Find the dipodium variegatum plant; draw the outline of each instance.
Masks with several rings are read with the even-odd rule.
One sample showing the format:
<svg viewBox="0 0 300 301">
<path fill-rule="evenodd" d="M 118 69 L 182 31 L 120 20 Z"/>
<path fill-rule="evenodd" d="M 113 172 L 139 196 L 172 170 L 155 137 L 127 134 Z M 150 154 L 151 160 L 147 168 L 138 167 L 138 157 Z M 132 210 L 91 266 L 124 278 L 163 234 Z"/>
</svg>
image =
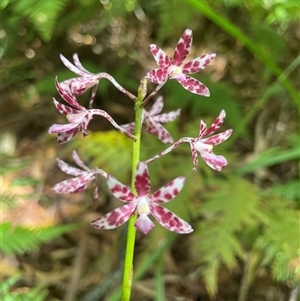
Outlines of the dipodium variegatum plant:
<svg viewBox="0 0 300 301">
<path fill-rule="evenodd" d="M 186 29 L 180 39 L 175 49 L 173 58 L 169 58 L 163 50 L 156 45 L 150 45 L 150 49 L 159 68 L 149 71 L 142 79 L 138 89 L 138 96 L 133 95 L 119 84 L 112 76 L 104 72 L 96 74 L 91 73 L 83 67 L 77 55 L 73 55 L 74 65 L 61 54 L 61 59 L 67 68 L 79 76 L 62 82 L 56 79 L 55 83 L 58 93 L 67 104 L 63 104 L 54 99 L 54 105 L 60 113 L 66 116 L 68 124 L 53 124 L 49 130 L 49 134 L 57 134 L 57 143 L 65 143 L 81 131 L 84 136 L 88 135 L 88 124 L 97 115 L 105 118 L 119 131 L 132 139 L 133 146 L 131 187 L 121 183 L 112 175 L 99 168 L 89 169 L 79 157 L 77 153 L 73 150 L 73 158 L 78 167 L 71 166 L 57 158 L 58 165 L 62 171 L 74 177 L 54 185 L 53 190 L 58 193 L 71 193 L 82 192 L 86 189 L 89 182 L 94 182 L 94 198 L 98 198 L 97 178 L 102 177 L 107 181 L 107 185 L 113 196 L 126 204 L 92 222 L 92 226 L 98 229 L 109 230 L 121 226 L 128 221 L 128 228 L 122 290 L 122 301 L 130 300 L 133 270 L 133 263 L 136 229 L 147 235 L 153 229 L 154 224 L 148 216 L 152 215 L 160 225 L 171 231 L 182 234 L 190 234 L 193 230 L 192 226 L 174 213 L 163 207 L 164 204 L 174 199 L 184 186 L 185 182 L 185 176 L 177 177 L 153 193 L 150 192 L 150 177 L 148 169 L 148 164 L 169 153 L 181 144 L 188 143 L 191 150 L 194 172 L 198 163 L 198 153 L 210 168 L 219 171 L 227 164 L 227 160 L 222 156 L 213 154 L 213 146 L 221 143 L 228 139 L 232 133 L 231 128 L 219 134 L 214 134 L 223 124 L 226 113 L 222 110 L 211 126 L 207 127 L 205 122 L 201 119 L 198 137 L 183 137 L 176 142 L 162 124 L 172 121 L 180 115 L 180 109 L 167 113 L 161 113 L 163 106 L 163 99 L 159 95 L 148 112 L 144 107 L 159 91 L 168 80 L 176 80 L 187 91 L 198 95 L 208 97 L 210 93 L 208 88 L 202 83 L 188 75 L 203 70 L 215 57 L 214 53 L 205 54 L 183 64 L 189 53 L 192 42 L 192 33 L 191 29 Z M 107 79 L 120 91 L 126 95 L 133 101 L 135 113 L 135 122 L 119 126 L 108 113 L 100 109 L 92 108 L 98 85 L 102 79 Z M 167 148 L 151 158 L 141 160 L 140 148 L 141 144 L 141 133 L 143 124 L 150 134 L 154 135 L 165 144 L 172 144 Z M 76 97 L 85 93 L 89 88 L 93 88 L 90 99 L 89 107 L 86 108 L 79 104 Z M 156 88 L 147 96 L 147 81 L 157 84 Z"/>
</svg>

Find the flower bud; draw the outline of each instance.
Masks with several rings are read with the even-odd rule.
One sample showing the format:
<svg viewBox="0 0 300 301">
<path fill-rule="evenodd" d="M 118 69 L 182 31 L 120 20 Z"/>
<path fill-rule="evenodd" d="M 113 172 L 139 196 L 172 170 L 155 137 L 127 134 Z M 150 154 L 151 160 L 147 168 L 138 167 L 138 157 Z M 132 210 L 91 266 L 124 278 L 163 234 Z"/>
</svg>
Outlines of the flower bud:
<svg viewBox="0 0 300 301">
<path fill-rule="evenodd" d="M 140 85 L 138 89 L 138 98 L 142 100 L 144 100 L 145 96 L 146 98 L 147 92 L 147 80 L 144 76 L 144 79 L 143 77 L 140 83 Z"/>
</svg>

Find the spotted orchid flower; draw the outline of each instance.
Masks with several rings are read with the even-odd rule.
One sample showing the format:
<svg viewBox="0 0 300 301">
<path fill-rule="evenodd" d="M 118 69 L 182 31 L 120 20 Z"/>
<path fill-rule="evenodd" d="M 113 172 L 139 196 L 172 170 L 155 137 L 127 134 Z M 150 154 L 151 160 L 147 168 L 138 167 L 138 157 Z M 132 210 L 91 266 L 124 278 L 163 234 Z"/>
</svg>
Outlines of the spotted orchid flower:
<svg viewBox="0 0 300 301">
<path fill-rule="evenodd" d="M 206 54 L 196 58 L 182 65 L 183 62 L 189 54 L 192 42 L 192 32 L 190 29 L 186 29 L 180 39 L 175 49 L 173 59 L 170 59 L 163 50 L 156 45 L 152 44 L 150 45 L 150 49 L 159 68 L 152 70 L 145 75 L 148 80 L 161 86 L 169 79 L 175 79 L 187 90 L 195 94 L 206 96 L 210 95 L 208 88 L 202 83 L 186 74 L 191 74 L 196 73 L 202 70 L 212 61 L 216 54 L 212 53 Z"/>
<path fill-rule="evenodd" d="M 118 125 L 108 113 L 102 110 L 98 109 L 87 109 L 79 104 L 76 99 L 74 95 L 69 91 L 72 91 L 72 82 L 70 82 L 70 88 L 66 90 L 63 87 L 56 79 L 56 86 L 57 90 L 60 95 L 70 106 L 65 105 L 60 103 L 53 98 L 54 104 L 59 112 L 67 117 L 69 123 L 64 125 L 58 124 L 53 124 L 49 129 L 49 134 L 57 134 L 57 142 L 61 144 L 67 142 L 79 132 L 81 131 L 85 137 L 89 133 L 87 129 L 89 122 L 93 119 L 93 115 L 100 115 L 106 119 L 118 130 L 134 140 L 136 139 L 132 134 L 128 132 Z"/>
<path fill-rule="evenodd" d="M 75 162 L 81 169 L 71 166 L 65 162 L 57 158 L 57 163 L 60 169 L 67 174 L 74 176 L 74 178 L 68 179 L 57 184 L 52 188 L 56 193 L 64 194 L 65 193 L 72 193 L 83 192 L 87 187 L 88 183 L 94 181 L 94 199 L 98 199 L 98 195 L 97 176 L 101 175 L 107 179 L 107 173 L 100 169 L 89 169 L 83 162 L 79 157 L 75 149 L 72 154 L 73 159 Z"/>
<path fill-rule="evenodd" d="M 102 73 L 94 74 L 89 71 L 83 67 L 81 63 L 77 54 L 74 54 L 73 57 L 74 65 L 62 55 L 59 55 L 64 65 L 70 70 L 80 77 L 73 78 L 62 82 L 60 84 L 63 89 L 67 91 L 71 87 L 71 93 L 76 96 L 79 96 L 86 92 L 89 88 L 93 87 L 93 88 L 90 100 L 90 109 L 91 107 L 96 95 L 97 90 L 100 79 L 106 78 L 108 80 L 119 90 L 130 98 L 134 100 L 137 98 L 129 92 L 118 83 L 112 76 L 107 73 L 103 72 Z M 72 85 L 69 84 L 72 82 Z"/>
<path fill-rule="evenodd" d="M 136 210 L 137 216 L 138 216 L 134 226 L 140 231 L 146 234 L 154 228 L 154 223 L 150 220 L 149 215 L 153 215 L 156 220 L 164 227 L 171 231 L 184 234 L 192 232 L 193 230 L 189 224 L 167 209 L 160 205 L 170 201 L 175 198 L 178 193 L 182 190 L 185 181 L 185 177 L 178 177 L 161 188 L 151 195 L 150 192 L 150 179 L 147 164 L 144 162 L 140 162 L 137 166 L 135 176 L 135 181 L 134 183 L 137 196 L 132 193 L 129 187 L 116 180 L 113 176 L 109 175 L 107 178 L 108 186 L 114 196 L 122 202 L 127 202 L 128 204 L 118 208 L 96 220 L 91 223 L 92 226 L 98 229 L 113 229 L 125 223 Z"/>
<path fill-rule="evenodd" d="M 99 77 L 97 77 L 97 75 L 92 73 L 84 68 L 81 63 L 77 54 L 73 55 L 74 64 L 73 64 L 69 61 L 62 55 L 60 55 L 60 58 L 64 65 L 73 72 L 80 76 L 81 77 L 74 78 L 67 80 L 64 81 L 60 83 L 61 87 L 65 90 L 68 90 L 70 86 L 70 82 L 72 82 L 71 91 L 75 96 L 79 96 L 86 92 L 89 88 L 94 87 L 93 90 L 91 98 L 94 99 L 97 89 L 99 82 Z"/>
<path fill-rule="evenodd" d="M 198 137 L 194 138 L 186 137 L 180 139 L 172 145 L 167 149 L 155 156 L 145 161 L 148 164 L 170 152 L 181 144 L 186 142 L 190 144 L 193 162 L 194 165 L 193 170 L 196 171 L 196 167 L 198 163 L 198 152 L 202 158 L 208 166 L 217 171 L 221 171 L 223 167 L 227 165 L 227 161 L 226 158 L 220 155 L 216 155 L 212 152 L 214 144 L 215 146 L 225 141 L 230 137 L 232 133 L 232 129 L 229 129 L 221 133 L 208 137 L 206 137 L 216 132 L 220 128 L 224 121 L 226 114 L 224 110 L 222 110 L 219 115 L 208 129 L 205 122 L 202 119 L 200 122 L 200 129 Z"/>
<path fill-rule="evenodd" d="M 143 110 L 142 123 L 146 125 L 146 130 L 151 134 L 156 136 L 164 143 L 173 143 L 174 141 L 172 137 L 166 129 L 162 124 L 163 123 L 171 122 L 177 118 L 180 114 L 181 110 L 172 111 L 168 113 L 159 114 L 163 108 L 163 97 L 158 97 L 157 99 L 149 111 Z M 134 134 L 135 121 L 121 126 L 126 130 Z"/>
</svg>

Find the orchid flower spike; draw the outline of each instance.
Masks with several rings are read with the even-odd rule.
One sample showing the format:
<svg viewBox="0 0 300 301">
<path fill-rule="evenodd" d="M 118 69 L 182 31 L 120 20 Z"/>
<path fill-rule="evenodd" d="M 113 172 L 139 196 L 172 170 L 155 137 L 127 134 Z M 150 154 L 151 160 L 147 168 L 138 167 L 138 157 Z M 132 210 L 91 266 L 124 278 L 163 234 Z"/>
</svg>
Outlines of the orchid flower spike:
<svg viewBox="0 0 300 301">
<path fill-rule="evenodd" d="M 163 108 L 163 97 L 158 97 L 157 99 L 149 111 L 143 110 L 142 123 L 146 125 L 146 130 L 151 134 L 157 136 L 159 140 L 160 140 L 164 143 L 173 143 L 174 141 L 172 137 L 166 129 L 162 124 L 163 123 L 171 122 L 177 118 L 180 114 L 181 110 L 172 111 L 167 113 L 159 114 Z M 136 122 L 132 122 L 121 126 L 129 132 L 134 133 L 135 123 Z"/>
<path fill-rule="evenodd" d="M 226 158 L 220 155 L 215 155 L 212 151 L 214 145 L 220 144 L 228 139 L 231 135 L 233 130 L 229 129 L 221 133 L 208 137 L 206 137 L 216 132 L 220 128 L 224 121 L 226 114 L 224 110 L 222 110 L 219 115 L 208 129 L 206 126 L 206 124 L 202 119 L 200 122 L 200 128 L 198 137 L 194 138 L 188 137 L 181 138 L 167 149 L 153 157 L 145 161 L 148 164 L 170 152 L 181 144 L 186 142 L 190 144 L 193 162 L 194 165 L 193 170 L 196 171 L 196 167 L 198 163 L 198 152 L 207 165 L 213 169 L 219 171 L 221 171 L 223 167 L 227 165 L 227 161 Z"/>
<path fill-rule="evenodd" d="M 137 166 L 135 176 L 135 181 L 134 183 L 137 196 L 132 193 L 129 187 L 119 182 L 113 176 L 108 175 L 107 180 L 108 186 L 114 196 L 121 201 L 128 203 L 128 204 L 114 210 L 91 223 L 92 226 L 98 229 L 113 229 L 120 226 L 126 222 L 136 210 L 138 217 L 135 223 L 135 227 L 140 231 L 146 234 L 154 228 L 154 224 L 148 216 L 151 214 L 161 225 L 171 231 L 183 234 L 191 233 L 193 230 L 189 224 L 167 209 L 160 205 L 170 201 L 175 198 L 178 193 L 182 190 L 185 181 L 185 177 L 179 177 L 168 183 L 151 195 L 150 192 L 150 179 L 147 164 L 144 162 L 140 162 Z"/>
<path fill-rule="evenodd" d="M 206 96 L 210 95 L 208 88 L 202 83 L 195 79 L 187 75 L 188 74 L 196 73 L 202 70 L 212 61 L 215 56 L 215 53 L 209 53 L 196 58 L 182 65 L 183 62 L 189 54 L 192 42 L 192 30 L 186 29 L 180 39 L 175 49 L 173 59 L 170 59 L 163 50 L 154 44 L 150 44 L 150 49 L 159 68 L 152 70 L 146 74 L 146 78 L 151 82 L 162 85 L 169 79 L 175 79 L 187 90 L 195 94 Z"/>
<path fill-rule="evenodd" d="M 107 173 L 102 170 L 97 168 L 93 169 L 89 169 L 83 162 L 79 157 L 75 149 L 72 153 L 72 157 L 75 162 L 81 169 L 71 166 L 65 162 L 57 158 L 57 163 L 60 169 L 67 174 L 74 176 L 74 178 L 68 179 L 57 184 L 52 188 L 56 193 L 64 194 L 65 193 L 72 193 L 83 192 L 87 187 L 88 183 L 94 181 L 94 199 L 98 199 L 98 195 L 97 176 L 101 175 L 105 178 L 107 178 Z"/>
<path fill-rule="evenodd" d="M 52 125 L 49 129 L 49 134 L 57 134 L 57 142 L 61 144 L 67 142 L 79 132 L 81 131 L 85 137 L 89 133 L 87 129 L 89 122 L 93 119 L 93 115 L 99 115 L 103 117 L 109 121 L 114 127 L 135 141 L 135 137 L 130 133 L 125 130 L 115 122 L 111 116 L 106 112 L 102 110 L 98 109 L 87 109 L 79 104 L 76 99 L 72 92 L 72 82 L 70 82 L 70 88 L 66 90 L 63 87 L 56 79 L 56 86 L 57 90 L 60 95 L 70 106 L 65 105 L 60 103 L 53 98 L 54 104 L 59 112 L 67 117 L 69 123 L 64 125 L 58 124 Z"/>
</svg>

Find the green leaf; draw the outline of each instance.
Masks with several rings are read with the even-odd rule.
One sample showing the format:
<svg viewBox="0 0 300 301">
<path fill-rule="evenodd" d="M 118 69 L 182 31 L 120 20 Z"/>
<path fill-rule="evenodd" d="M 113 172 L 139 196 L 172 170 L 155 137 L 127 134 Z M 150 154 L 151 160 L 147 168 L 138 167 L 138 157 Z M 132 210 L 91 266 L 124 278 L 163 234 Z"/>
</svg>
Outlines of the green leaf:
<svg viewBox="0 0 300 301">
<path fill-rule="evenodd" d="M 2 0 L 0 3 L 0 9 L 3 9 L 7 7 L 7 5 L 12 1 L 10 0 Z"/>
<path fill-rule="evenodd" d="M 155 301 L 163 301 L 166 299 L 165 296 L 164 284 L 163 273 L 163 256 L 160 256 L 157 261 L 156 263 L 155 276 L 155 286 L 156 296 Z"/>
<path fill-rule="evenodd" d="M 243 175 L 248 174 L 260 168 L 266 167 L 274 165 L 293 160 L 296 160 L 300 158 L 300 146 L 296 145 L 294 148 L 285 150 L 277 149 L 274 148 L 264 153 L 260 154 L 252 161 L 248 163 L 243 164 L 243 166 L 236 169 L 235 172 L 238 175 Z"/>
</svg>

